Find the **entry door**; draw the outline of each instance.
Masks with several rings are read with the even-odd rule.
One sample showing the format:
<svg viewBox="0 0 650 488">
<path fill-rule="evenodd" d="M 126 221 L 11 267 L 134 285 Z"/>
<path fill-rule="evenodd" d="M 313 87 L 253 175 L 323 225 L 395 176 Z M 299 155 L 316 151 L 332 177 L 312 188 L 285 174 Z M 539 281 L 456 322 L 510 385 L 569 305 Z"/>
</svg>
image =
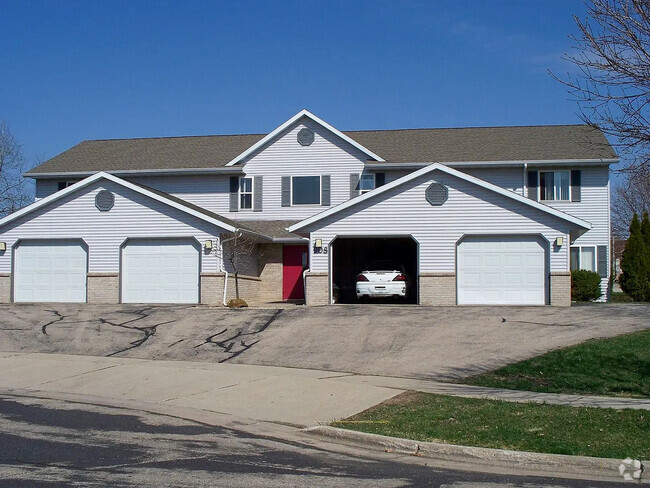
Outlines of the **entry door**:
<svg viewBox="0 0 650 488">
<path fill-rule="evenodd" d="M 285 245 L 283 248 L 283 300 L 300 300 L 305 298 L 303 276 L 303 270 L 307 267 L 308 246 Z"/>
<path fill-rule="evenodd" d="M 14 302 L 86 302 L 87 252 L 79 241 L 47 241 L 29 241 L 21 243 L 16 249 L 15 253 Z"/>
<path fill-rule="evenodd" d="M 199 251 L 197 243 L 191 240 L 159 239 L 128 241 L 122 252 L 122 303 L 199 303 Z"/>
<path fill-rule="evenodd" d="M 545 248 L 538 237 L 508 236 L 490 236 L 488 237 L 468 237 L 459 244 L 457 252 L 458 266 L 457 274 L 458 286 L 458 305 L 542 305 L 546 303 L 545 256 Z"/>
</svg>

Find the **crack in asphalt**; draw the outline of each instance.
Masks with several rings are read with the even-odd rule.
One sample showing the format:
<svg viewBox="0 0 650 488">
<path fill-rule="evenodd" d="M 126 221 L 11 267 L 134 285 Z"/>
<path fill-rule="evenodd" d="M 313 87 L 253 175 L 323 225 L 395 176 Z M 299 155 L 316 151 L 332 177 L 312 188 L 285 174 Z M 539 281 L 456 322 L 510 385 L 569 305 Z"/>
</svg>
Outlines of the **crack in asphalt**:
<svg viewBox="0 0 650 488">
<path fill-rule="evenodd" d="M 223 363 L 236 357 L 248 350 L 253 346 L 258 343 L 261 339 L 254 340 L 253 342 L 247 343 L 244 337 L 256 337 L 266 329 L 276 320 L 283 310 L 279 309 L 274 312 L 260 328 L 250 332 L 244 332 L 240 329 L 233 335 L 223 340 L 215 340 L 215 338 L 225 334 L 228 330 L 228 326 L 218 332 L 207 337 L 203 343 L 194 346 L 195 350 L 203 346 L 210 345 L 214 345 L 221 349 L 223 352 L 231 355 L 218 361 L 219 363 Z M 239 342 L 239 348 L 233 351 L 233 347 Z"/>
<path fill-rule="evenodd" d="M 48 326 L 60 321 L 64 320 L 66 316 L 62 315 L 58 311 L 54 310 L 46 310 L 46 311 L 54 314 L 57 318 L 45 324 L 41 327 L 42 334 L 47 335 L 47 330 L 46 330 Z"/>
<path fill-rule="evenodd" d="M 142 307 L 144 308 L 133 310 L 117 311 L 117 313 L 129 314 L 130 315 L 139 315 L 136 318 L 120 323 L 110 321 L 101 317 L 98 319 L 101 324 L 106 324 L 112 326 L 131 330 L 135 330 L 143 333 L 143 337 L 131 342 L 129 346 L 120 350 L 107 354 L 107 358 L 139 347 L 146 342 L 156 333 L 157 327 L 174 322 L 176 320 L 171 320 L 148 326 L 137 327 L 139 326 L 128 325 L 149 317 L 154 307 Z"/>
</svg>

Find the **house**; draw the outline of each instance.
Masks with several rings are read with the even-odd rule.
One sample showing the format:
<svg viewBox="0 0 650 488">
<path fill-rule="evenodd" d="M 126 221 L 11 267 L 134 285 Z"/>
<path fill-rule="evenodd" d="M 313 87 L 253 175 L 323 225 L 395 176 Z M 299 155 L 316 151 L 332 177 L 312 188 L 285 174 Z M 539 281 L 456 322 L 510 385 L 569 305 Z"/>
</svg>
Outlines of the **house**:
<svg viewBox="0 0 650 488">
<path fill-rule="evenodd" d="M 568 306 L 570 302 L 570 269 L 583 268 L 599 272 L 606 297 L 609 273 L 609 165 L 619 160 L 601 132 L 585 125 L 351 131 L 344 133 L 304 109 L 268 134 L 85 141 L 25 173 L 36 181 L 36 202 L 0 220 L 0 286 L 0 302 L 187 303 L 220 304 L 233 294 L 233 267 L 224 256 L 242 239 L 255 243 L 244 269 L 238 269 L 243 298 L 257 303 L 306 298 L 308 306 L 352 300 L 356 274 L 371 260 L 389 258 L 402 264 L 410 279 L 409 300 L 424 305 L 511 304 Z"/>
</svg>

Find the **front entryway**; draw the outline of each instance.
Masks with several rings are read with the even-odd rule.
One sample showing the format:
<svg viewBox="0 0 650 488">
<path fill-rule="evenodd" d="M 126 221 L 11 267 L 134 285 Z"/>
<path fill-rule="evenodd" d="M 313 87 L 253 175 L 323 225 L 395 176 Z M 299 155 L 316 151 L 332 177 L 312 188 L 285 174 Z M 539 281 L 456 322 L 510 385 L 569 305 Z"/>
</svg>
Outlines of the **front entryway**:
<svg viewBox="0 0 650 488">
<path fill-rule="evenodd" d="M 308 259 L 308 246 L 296 245 L 285 245 L 283 248 L 283 300 L 304 300 L 305 298 L 303 275 L 303 271 L 307 267 Z"/>
<path fill-rule="evenodd" d="M 199 303 L 199 277 L 200 255 L 198 243 L 192 239 L 139 239 L 128 241 L 122 251 L 122 303 Z"/>
</svg>

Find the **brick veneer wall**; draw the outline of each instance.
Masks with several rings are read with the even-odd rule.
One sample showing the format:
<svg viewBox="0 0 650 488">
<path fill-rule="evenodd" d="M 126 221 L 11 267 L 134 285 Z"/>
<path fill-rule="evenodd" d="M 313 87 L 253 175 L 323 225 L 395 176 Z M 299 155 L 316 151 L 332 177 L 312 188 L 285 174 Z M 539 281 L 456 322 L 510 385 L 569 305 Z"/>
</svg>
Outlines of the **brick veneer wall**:
<svg viewBox="0 0 650 488">
<path fill-rule="evenodd" d="M 316 273 L 308 272 L 305 277 L 306 285 L 306 305 L 310 306 L 321 305 L 325 305 L 329 304 L 329 275 L 326 273 Z"/>
<path fill-rule="evenodd" d="M 119 274 L 115 273 L 87 273 L 87 303 L 119 303 L 119 293 L 120 285 Z"/>
<path fill-rule="evenodd" d="M 11 274 L 0 274 L 0 303 L 11 303 Z"/>
<path fill-rule="evenodd" d="M 550 305 L 555 306 L 571 306 L 571 274 L 568 272 L 552 272 L 550 279 Z"/>
<path fill-rule="evenodd" d="M 257 299 L 261 302 L 268 302 L 281 301 L 283 298 L 283 248 L 282 244 L 265 244 L 260 246 L 260 254 L 258 266 L 260 273 L 259 277 L 261 281 L 259 285 Z"/>
<path fill-rule="evenodd" d="M 441 306 L 445 306 L 456 305 L 456 277 L 455 273 L 421 273 L 419 277 L 420 301 L 420 305 Z"/>
</svg>

